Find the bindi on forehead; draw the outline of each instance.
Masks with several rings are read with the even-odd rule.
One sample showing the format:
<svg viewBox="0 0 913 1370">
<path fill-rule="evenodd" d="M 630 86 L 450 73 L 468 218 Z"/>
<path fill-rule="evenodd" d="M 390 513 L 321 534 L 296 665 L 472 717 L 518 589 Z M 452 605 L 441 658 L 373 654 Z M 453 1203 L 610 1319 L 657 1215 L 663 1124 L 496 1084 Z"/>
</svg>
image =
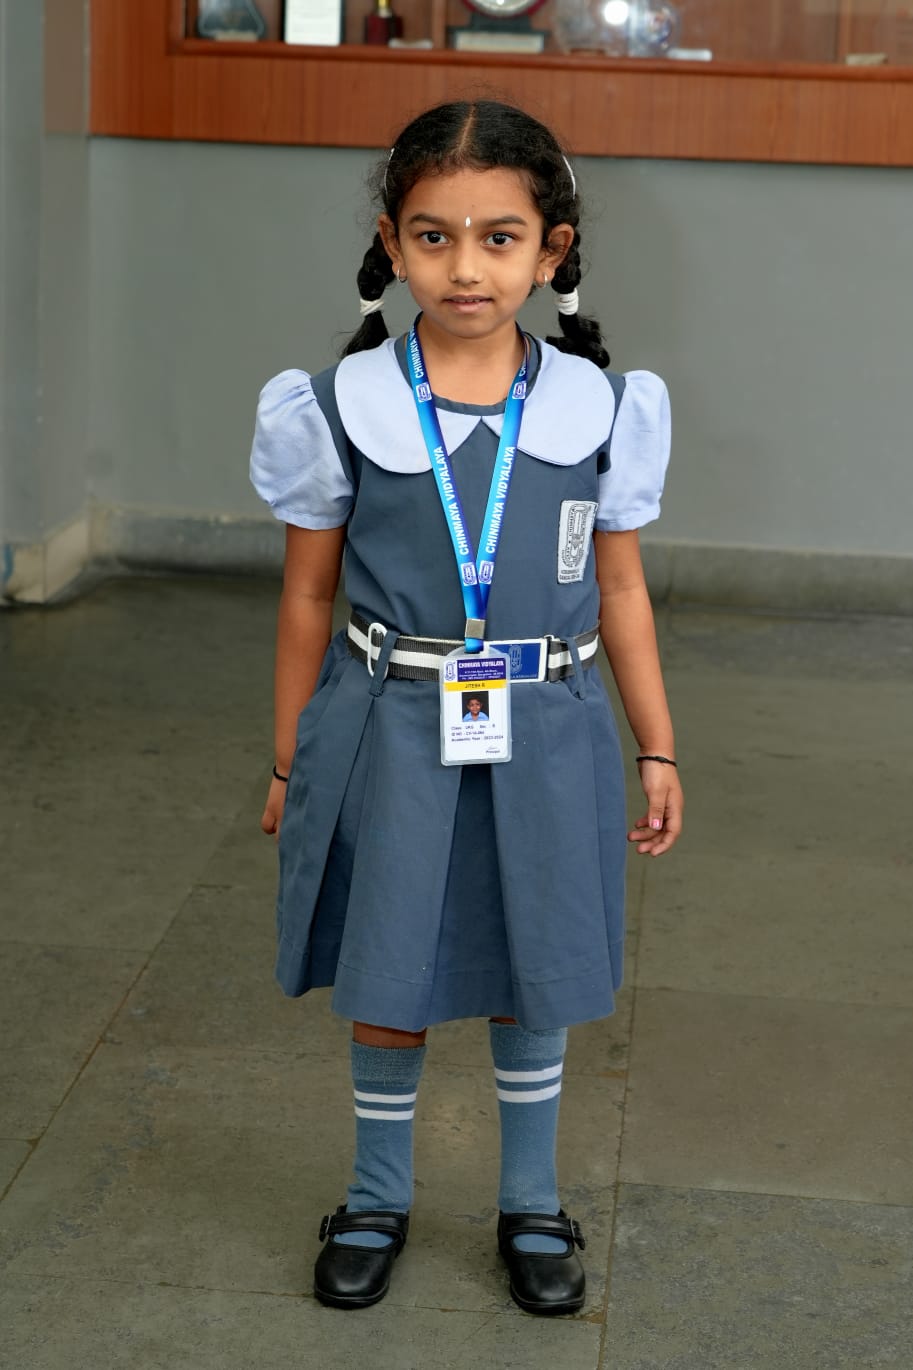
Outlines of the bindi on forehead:
<svg viewBox="0 0 913 1370">
<path fill-rule="evenodd" d="M 425 224 L 438 228 L 445 228 L 452 227 L 453 222 L 445 215 L 437 215 L 421 210 L 408 217 L 404 222 L 409 226 Z M 529 226 L 529 219 L 518 214 L 504 213 L 488 219 L 477 221 L 477 227 L 483 227 L 489 231 L 503 225 Z M 470 216 L 466 215 L 464 220 L 466 227 L 471 227 L 472 221 Z"/>
</svg>

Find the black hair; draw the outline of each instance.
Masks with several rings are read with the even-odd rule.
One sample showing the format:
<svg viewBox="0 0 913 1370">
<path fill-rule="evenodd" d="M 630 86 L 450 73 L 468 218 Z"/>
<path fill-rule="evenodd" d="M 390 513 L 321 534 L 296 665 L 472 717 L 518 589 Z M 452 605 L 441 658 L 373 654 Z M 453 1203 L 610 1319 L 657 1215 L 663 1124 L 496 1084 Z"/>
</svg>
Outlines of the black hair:
<svg viewBox="0 0 913 1370">
<path fill-rule="evenodd" d="M 572 244 L 550 283 L 555 292 L 564 296 L 574 291 L 581 280 L 579 219 L 580 207 L 573 176 L 561 147 L 550 130 L 527 113 L 511 105 L 491 100 L 440 104 L 417 117 L 400 133 L 389 156 L 377 167 L 371 181 L 374 199 L 396 226 L 404 197 L 421 178 L 468 168 L 483 170 L 502 167 L 515 170 L 525 176 L 534 202 L 545 221 L 544 242 L 553 227 L 565 222 L 575 228 Z M 585 357 L 604 369 L 610 361 L 597 320 L 576 314 L 559 314 L 560 336 L 546 339 L 559 350 Z M 379 233 L 375 234 L 357 276 L 359 296 L 364 301 L 379 301 L 395 274 Z M 343 356 L 380 345 L 388 335 L 381 311 L 369 313 L 343 350 Z"/>
</svg>

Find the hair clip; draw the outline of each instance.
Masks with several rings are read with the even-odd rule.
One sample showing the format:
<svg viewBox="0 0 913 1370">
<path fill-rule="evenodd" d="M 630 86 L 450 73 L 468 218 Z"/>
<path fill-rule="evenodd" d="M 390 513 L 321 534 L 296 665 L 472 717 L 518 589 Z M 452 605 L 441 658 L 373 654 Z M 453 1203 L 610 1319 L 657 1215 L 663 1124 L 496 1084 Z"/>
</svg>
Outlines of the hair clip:
<svg viewBox="0 0 913 1370">
<path fill-rule="evenodd" d="M 573 196 L 576 198 L 576 180 L 570 163 L 566 156 L 562 155 L 563 159 L 569 175 L 571 182 Z"/>
<path fill-rule="evenodd" d="M 387 181 L 387 170 L 394 154 L 395 150 L 395 145 L 390 149 L 384 171 L 383 182 L 383 190 L 385 198 L 386 198 L 388 192 Z"/>
</svg>

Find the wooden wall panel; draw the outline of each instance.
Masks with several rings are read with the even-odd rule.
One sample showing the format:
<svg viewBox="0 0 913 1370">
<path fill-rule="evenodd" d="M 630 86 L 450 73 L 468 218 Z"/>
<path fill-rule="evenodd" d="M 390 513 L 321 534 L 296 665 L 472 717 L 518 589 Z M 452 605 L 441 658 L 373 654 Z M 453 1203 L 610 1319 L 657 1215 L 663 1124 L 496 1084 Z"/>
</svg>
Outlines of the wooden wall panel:
<svg viewBox="0 0 913 1370">
<path fill-rule="evenodd" d="M 270 143 L 382 147 L 402 121 L 433 102 L 488 90 L 513 98 L 554 126 L 576 153 L 599 155 L 913 166 L 913 70 L 772 64 L 743 67 L 723 64 L 613 61 L 596 56 L 499 56 L 357 47 L 292 49 L 282 44 L 205 43 L 182 39 L 183 6 L 176 0 L 92 0 L 92 132 L 99 134 Z"/>
<path fill-rule="evenodd" d="M 162 0 L 135 0 L 126 6 L 114 0 L 92 0 L 90 27 L 90 132 L 119 131 L 150 129 L 150 136 L 171 137 L 172 91 L 172 69 L 167 57 L 169 44 L 173 36 L 174 8 Z M 107 127 L 96 127 L 97 120 Z"/>
</svg>

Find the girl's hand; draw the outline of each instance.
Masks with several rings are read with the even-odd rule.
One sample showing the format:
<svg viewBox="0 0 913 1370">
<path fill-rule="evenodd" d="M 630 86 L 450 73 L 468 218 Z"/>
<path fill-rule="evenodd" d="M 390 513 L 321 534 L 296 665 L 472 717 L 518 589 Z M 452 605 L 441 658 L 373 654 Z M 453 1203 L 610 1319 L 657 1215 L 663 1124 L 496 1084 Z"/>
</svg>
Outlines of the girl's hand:
<svg viewBox="0 0 913 1370">
<path fill-rule="evenodd" d="M 265 834 L 274 834 L 278 842 L 278 840 L 288 784 L 274 778 L 271 782 L 264 812 L 260 821 L 261 828 Z"/>
<path fill-rule="evenodd" d="M 640 762 L 641 783 L 648 802 L 648 813 L 636 821 L 635 829 L 628 833 L 628 840 L 637 844 L 637 853 L 659 856 L 674 845 L 682 829 L 683 795 L 676 769 L 668 764 L 652 761 Z"/>
</svg>

